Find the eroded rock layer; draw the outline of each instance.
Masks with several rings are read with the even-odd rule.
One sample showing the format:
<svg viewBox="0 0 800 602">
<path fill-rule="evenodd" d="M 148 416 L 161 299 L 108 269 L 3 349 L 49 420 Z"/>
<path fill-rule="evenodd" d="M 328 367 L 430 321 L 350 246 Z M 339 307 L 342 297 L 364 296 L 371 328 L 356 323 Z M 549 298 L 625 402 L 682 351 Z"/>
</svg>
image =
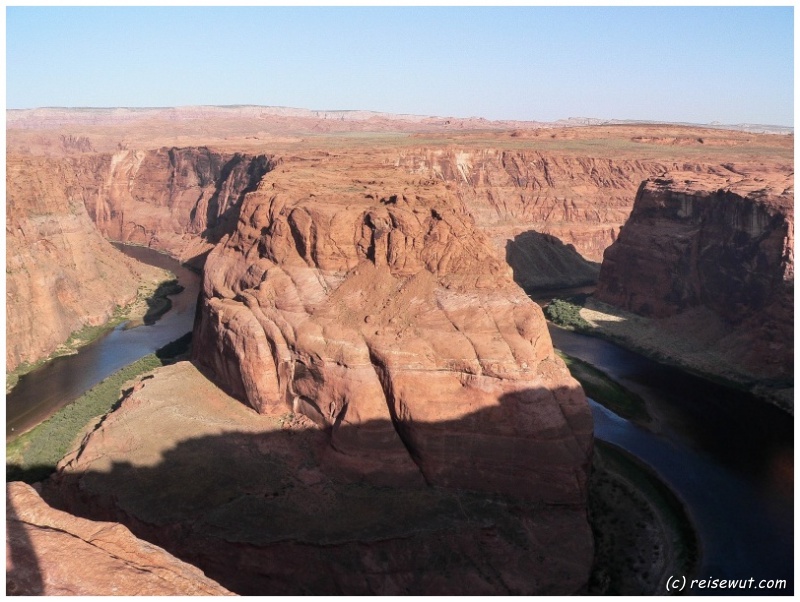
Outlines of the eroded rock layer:
<svg viewBox="0 0 800 602">
<path fill-rule="evenodd" d="M 510 239 L 529 229 L 554 236 L 577 249 L 587 260 L 599 262 L 606 247 L 613 242 L 620 228 L 629 214 L 635 190 L 643 179 L 663 173 L 673 165 L 662 161 L 646 160 L 605 159 L 582 153 L 576 154 L 540 152 L 530 150 L 506 151 L 491 149 L 479 150 L 466 149 L 421 149 L 403 154 L 398 163 L 413 173 L 424 173 L 455 183 L 461 198 L 475 218 L 477 224 L 502 246 Z"/>
<path fill-rule="evenodd" d="M 596 297 L 600 300 L 644 316 L 662 319 L 665 326 L 672 323 L 669 319 L 701 308 L 710 311 L 726 325 L 725 352 L 730 361 L 756 376 L 780 379 L 793 379 L 793 175 L 791 167 L 766 171 L 755 165 L 730 166 L 727 173 L 699 175 L 695 173 L 675 172 L 649 180 L 641 185 L 631 216 L 615 244 L 605 251 Z"/>
<path fill-rule="evenodd" d="M 331 430 L 331 447 L 339 463 L 376 482 L 423 479 L 431 484 L 505 493 L 550 503 L 584 504 L 592 427 L 584 395 L 553 350 L 541 311 L 511 280 L 508 267 L 500 260 L 448 185 L 431 180 L 405 180 L 394 169 L 372 170 L 368 182 L 353 171 L 343 177 L 333 158 L 311 162 L 286 163 L 263 179 L 259 189 L 245 198 L 237 231 L 213 250 L 207 262 L 194 340 L 194 358 L 213 370 L 221 386 L 262 413 L 289 407 Z M 299 184 L 314 174 L 313 186 Z"/>
<path fill-rule="evenodd" d="M 11 371 L 24 362 L 32 363 L 48 356 L 75 331 L 106 322 L 118 307 L 135 300 L 139 284 L 152 270 L 125 257 L 99 235 L 84 207 L 84 196 L 101 182 L 99 160 L 74 161 L 8 156 L 7 162 L 6 227 L 6 370 Z"/>
<path fill-rule="evenodd" d="M 87 209 L 103 235 L 111 239 L 153 247 L 186 261 L 205 253 L 224 235 L 234 229 L 242 196 L 249 190 L 254 189 L 260 179 L 272 166 L 271 160 L 264 155 L 250 156 L 239 153 L 222 153 L 200 148 L 166 148 L 150 151 L 126 150 L 103 156 L 104 181 L 93 194 L 85 198 Z"/>
<path fill-rule="evenodd" d="M 6 550 L 6 595 L 82 595 L 86 596 L 135 595 L 163 596 L 168 595 L 231 595 L 228 591 L 204 576 L 200 570 L 177 559 L 158 547 L 138 539 L 125 527 L 117 523 L 96 522 L 76 517 L 48 506 L 30 485 L 19 482 L 7 483 Z"/>
</svg>

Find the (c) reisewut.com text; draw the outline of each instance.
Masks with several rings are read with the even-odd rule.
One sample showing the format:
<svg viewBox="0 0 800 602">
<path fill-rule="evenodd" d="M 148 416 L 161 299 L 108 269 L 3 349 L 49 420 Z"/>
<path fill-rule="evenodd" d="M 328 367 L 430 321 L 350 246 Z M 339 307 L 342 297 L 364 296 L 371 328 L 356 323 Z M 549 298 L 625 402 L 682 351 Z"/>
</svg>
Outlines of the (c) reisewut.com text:
<svg viewBox="0 0 800 602">
<path fill-rule="evenodd" d="M 728 590 L 733 589 L 786 589 L 788 582 L 784 579 L 764 579 L 756 580 L 755 578 L 741 579 L 722 579 L 718 578 L 696 579 L 689 580 L 684 576 L 680 577 L 672 577 L 667 580 L 666 587 L 667 592 L 681 592 L 687 589 L 691 590 L 722 589 Z"/>
</svg>

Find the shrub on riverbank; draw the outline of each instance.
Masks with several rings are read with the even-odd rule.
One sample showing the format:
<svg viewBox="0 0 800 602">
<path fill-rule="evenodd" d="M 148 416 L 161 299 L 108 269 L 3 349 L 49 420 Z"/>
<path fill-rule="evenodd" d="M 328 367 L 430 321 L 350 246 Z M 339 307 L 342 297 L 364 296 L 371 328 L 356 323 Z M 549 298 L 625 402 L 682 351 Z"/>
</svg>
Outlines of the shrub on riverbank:
<svg viewBox="0 0 800 602">
<path fill-rule="evenodd" d="M 544 309 L 545 316 L 556 325 L 581 332 L 585 332 L 591 329 L 590 324 L 580 316 L 580 306 L 561 299 L 553 299 Z"/>
</svg>

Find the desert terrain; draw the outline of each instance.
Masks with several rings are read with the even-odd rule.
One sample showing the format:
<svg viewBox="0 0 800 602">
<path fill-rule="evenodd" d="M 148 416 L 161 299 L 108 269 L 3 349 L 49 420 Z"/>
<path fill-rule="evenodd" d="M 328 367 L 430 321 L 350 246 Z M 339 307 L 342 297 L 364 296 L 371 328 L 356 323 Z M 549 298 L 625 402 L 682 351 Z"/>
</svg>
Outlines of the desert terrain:
<svg viewBox="0 0 800 602">
<path fill-rule="evenodd" d="M 257 107 L 185 107 L 176 109 L 41 109 L 7 112 L 7 375 L 27 373 L 78 331 L 107 322 L 162 276 L 114 249 L 109 240 L 160 250 L 203 273 L 190 352 L 126 385 L 111 407 L 75 433 L 71 450 L 38 488 L 43 501 L 19 484 L 8 489 L 15 537 L 10 542 L 14 587 L 23 593 L 56 593 L 58 557 L 39 554 L 41 579 L 30 566 L 43 526 L 19 508 L 48 503 L 56 521 L 74 520 L 84 542 L 89 520 L 122 523 L 112 530 L 137 557 L 124 562 L 170 574 L 168 593 L 381 594 L 504 594 L 653 593 L 676 571 L 693 571 L 697 550 L 683 509 L 648 470 L 596 446 L 593 413 L 581 384 L 556 352 L 542 309 L 529 296 L 544 291 L 597 284 L 596 295 L 576 310 L 597 332 L 646 354 L 737 387 L 792 412 L 793 381 L 793 160 L 793 135 L 716 127 L 642 123 L 595 124 L 516 122 Z M 594 555 L 626 558 L 616 540 L 639 551 L 637 569 L 617 574 Z M 628 520 L 614 512 L 621 490 L 630 490 Z M 121 586 L 126 594 L 152 592 L 132 578 Z M 220 584 L 193 577 L 187 561 Z M 143 554 L 136 546 L 160 546 L 158 556 Z M 98 583 L 97 594 L 117 585 Z"/>
</svg>

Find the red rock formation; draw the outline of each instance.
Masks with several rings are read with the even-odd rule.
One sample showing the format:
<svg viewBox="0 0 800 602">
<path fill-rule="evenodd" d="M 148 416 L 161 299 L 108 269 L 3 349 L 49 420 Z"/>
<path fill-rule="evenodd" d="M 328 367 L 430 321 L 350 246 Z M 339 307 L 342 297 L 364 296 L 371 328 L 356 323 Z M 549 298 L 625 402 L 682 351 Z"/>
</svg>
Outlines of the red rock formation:
<svg viewBox="0 0 800 602">
<path fill-rule="evenodd" d="M 662 319 L 683 314 L 695 308 L 706 308 L 725 322 L 735 337 L 727 339 L 728 349 L 724 350 L 731 361 L 753 374 L 766 378 L 791 379 L 793 368 L 793 176 L 791 168 L 765 170 L 756 165 L 732 166 L 716 175 L 676 172 L 643 183 L 636 198 L 634 209 L 615 244 L 606 250 L 596 296 L 599 300 L 645 316 Z"/>
<path fill-rule="evenodd" d="M 452 192 L 443 183 L 402 180 L 395 168 L 371 173 L 376 184 L 367 184 L 355 168 L 343 177 L 334 158 L 314 164 L 288 162 L 263 180 L 258 191 L 246 197 L 237 231 L 214 249 L 207 262 L 194 343 L 194 358 L 211 368 L 224 388 L 262 413 L 292 408 L 331 430 L 331 443 L 340 464 L 353 464 L 355 472 L 373 474 L 373 479 L 419 478 L 418 468 L 430 484 L 501 492 L 552 503 L 584 504 L 592 421 L 582 392 L 553 351 L 541 311 L 511 280 L 508 267 L 498 259 Z M 298 187 L 313 172 L 313 187 Z"/>
<path fill-rule="evenodd" d="M 480 150 L 466 148 L 457 150 L 421 149 L 401 154 L 399 164 L 414 173 L 423 173 L 456 184 L 460 196 L 480 226 L 503 248 L 506 241 L 527 230 L 553 235 L 565 243 L 571 244 L 588 260 L 599 262 L 606 247 L 613 242 L 620 227 L 628 217 L 635 191 L 642 180 L 663 173 L 674 165 L 663 161 L 603 158 L 583 152 L 570 154 L 527 150 L 520 151 Z"/>
<path fill-rule="evenodd" d="M 19 482 L 7 483 L 6 554 L 6 595 L 81 595 L 85 596 L 136 595 L 162 596 L 167 595 L 231 595 L 228 591 L 204 576 L 200 570 L 177 559 L 158 547 L 138 539 L 125 527 L 117 523 L 105 523 L 86 520 L 49 507 L 29 485 Z"/>
<path fill-rule="evenodd" d="M 140 282 L 151 268 L 141 267 L 115 249 L 99 235 L 87 213 L 83 203 L 86 192 L 96 186 L 100 177 L 97 160 L 25 158 L 8 155 L 7 159 L 6 234 L 6 371 L 13 370 L 23 362 L 34 362 L 49 355 L 75 331 L 87 325 L 98 325 L 108 320 L 118 305 L 125 305 L 135 299 Z"/>
</svg>

